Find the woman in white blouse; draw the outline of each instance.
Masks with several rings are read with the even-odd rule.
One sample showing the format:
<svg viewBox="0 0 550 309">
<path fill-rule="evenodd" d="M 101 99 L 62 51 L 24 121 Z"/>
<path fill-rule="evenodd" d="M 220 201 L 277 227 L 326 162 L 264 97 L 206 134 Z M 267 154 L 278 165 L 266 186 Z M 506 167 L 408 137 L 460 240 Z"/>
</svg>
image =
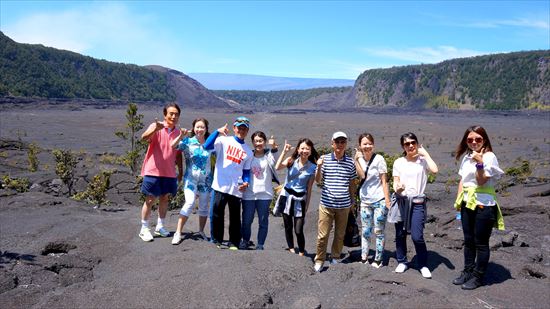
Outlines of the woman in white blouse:
<svg viewBox="0 0 550 309">
<path fill-rule="evenodd" d="M 464 268 L 459 277 L 453 280 L 454 285 L 461 285 L 462 289 L 471 290 L 481 286 L 483 277 L 487 267 L 490 255 L 489 242 L 493 226 L 504 230 L 504 225 L 501 212 L 496 200 L 495 186 L 496 182 L 504 172 L 499 168 L 498 161 L 494 153 L 488 136 L 484 128 L 476 125 L 468 128 L 456 150 L 456 159 L 461 161 L 459 172 L 461 178 L 458 188 L 458 195 L 454 207 L 461 211 L 462 228 L 464 235 Z"/>
</svg>

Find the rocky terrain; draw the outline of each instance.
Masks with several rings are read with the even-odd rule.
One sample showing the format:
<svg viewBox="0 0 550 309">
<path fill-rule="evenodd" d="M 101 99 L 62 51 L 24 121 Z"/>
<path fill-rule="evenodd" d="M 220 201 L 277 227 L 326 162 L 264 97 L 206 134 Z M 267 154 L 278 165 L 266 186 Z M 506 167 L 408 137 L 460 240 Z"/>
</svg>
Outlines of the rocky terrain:
<svg viewBox="0 0 550 309">
<path fill-rule="evenodd" d="M 138 238 L 140 205 L 135 178 L 126 167 L 115 163 L 113 158 L 127 150 L 127 144 L 113 134 L 125 126 L 125 108 L 98 109 L 85 106 L 69 109 L 52 106 L 48 108 L 28 106 L 24 108 L 3 108 L 0 114 L 0 175 L 29 180 L 27 193 L 4 187 L 0 191 L 0 308 L 118 308 L 183 307 L 350 308 L 366 307 L 525 308 L 546 308 L 550 302 L 550 203 L 549 192 L 550 148 L 548 115 L 407 113 L 364 113 L 250 114 L 252 132 L 259 129 L 283 142 L 286 138 L 293 144 L 302 136 L 311 138 L 318 147 L 327 147 L 333 130 L 345 130 L 352 138 L 351 148 L 358 134 L 364 131 L 374 133 L 377 151 L 400 154 L 398 138 L 403 132 L 414 131 L 440 167 L 438 177 L 427 187 L 429 216 L 425 234 L 433 280 L 423 279 L 414 265 L 414 247 L 409 239 L 409 254 L 413 267 L 403 274 L 393 273 L 396 264 L 393 226 L 387 226 L 384 267 L 377 269 L 360 263 L 360 248 L 343 248 L 347 255 L 340 264 L 328 266 L 320 274 L 313 271 L 317 226 L 317 207 L 319 192 L 316 187 L 305 225 L 307 256 L 303 257 L 286 252 L 282 218 L 271 216 L 266 251 L 243 250 L 239 251 L 221 250 L 197 237 L 198 219 L 193 215 L 184 229 L 186 239 L 178 246 L 172 246 L 169 239 L 157 238 L 151 243 L 144 243 Z M 498 198 L 505 214 L 506 231 L 495 231 L 491 240 L 491 258 L 485 286 L 473 291 L 464 291 L 450 283 L 462 268 L 462 238 L 452 205 L 456 193 L 457 167 L 451 154 L 467 126 L 481 123 L 488 131 L 502 169 L 518 168 L 527 160 L 532 172 L 524 175 L 503 177 Z M 72 149 L 78 158 L 74 191 L 84 191 L 95 174 L 103 170 L 112 170 L 107 196 L 110 203 L 95 210 L 94 205 L 68 198 L 67 188 L 55 173 L 55 163 L 51 152 L 53 148 Z M 192 119 L 202 116 L 210 120 L 212 130 L 234 119 L 236 115 L 220 111 L 184 109 L 180 124 L 189 128 Z M 28 151 L 31 142 L 40 146 L 38 172 L 29 172 Z M 146 125 L 162 115 L 162 107 L 139 106 Z M 177 209 L 168 215 L 168 228 L 174 232 L 177 219 Z M 255 220 L 253 230 L 254 242 L 257 225 Z"/>
</svg>

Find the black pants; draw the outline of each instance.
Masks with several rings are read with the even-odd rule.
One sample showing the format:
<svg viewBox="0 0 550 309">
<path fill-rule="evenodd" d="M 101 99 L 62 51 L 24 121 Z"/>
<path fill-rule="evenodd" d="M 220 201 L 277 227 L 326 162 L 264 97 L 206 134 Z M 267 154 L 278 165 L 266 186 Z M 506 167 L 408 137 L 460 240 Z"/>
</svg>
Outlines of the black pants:
<svg viewBox="0 0 550 309">
<path fill-rule="evenodd" d="M 478 207 L 474 210 L 467 209 L 463 203 L 461 210 L 462 227 L 464 235 L 464 266 L 466 270 L 474 270 L 481 274 L 485 273 L 490 257 L 489 240 L 491 235 L 493 226 L 496 220 L 496 206 L 486 206 L 482 208 Z"/>
<path fill-rule="evenodd" d="M 305 201 L 300 201 L 302 209 L 302 217 L 294 217 L 294 203 L 292 203 L 289 213 L 293 215 L 282 214 L 283 218 L 286 239 L 288 248 L 294 248 L 294 243 L 293 228 L 296 235 L 298 246 L 299 252 L 305 252 L 305 237 L 303 231 L 304 222 L 305 216 Z M 279 203 L 286 204 L 286 197 L 282 195 L 279 199 Z"/>
<path fill-rule="evenodd" d="M 212 228 L 211 235 L 214 242 L 222 242 L 224 235 L 224 224 L 225 206 L 228 205 L 229 209 L 229 241 L 238 247 L 241 237 L 241 217 L 240 215 L 241 199 L 235 196 L 226 193 L 222 193 L 214 190 L 211 217 Z"/>
</svg>

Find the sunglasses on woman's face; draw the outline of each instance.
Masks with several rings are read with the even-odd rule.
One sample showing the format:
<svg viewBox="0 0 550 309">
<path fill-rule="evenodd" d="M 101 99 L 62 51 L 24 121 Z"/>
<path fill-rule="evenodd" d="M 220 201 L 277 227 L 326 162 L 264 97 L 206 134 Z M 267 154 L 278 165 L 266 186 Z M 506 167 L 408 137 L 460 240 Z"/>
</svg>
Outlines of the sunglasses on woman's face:
<svg viewBox="0 0 550 309">
<path fill-rule="evenodd" d="M 483 142 L 483 138 L 479 137 L 475 137 L 477 138 L 467 138 L 467 143 L 473 143 L 475 140 L 475 143 L 481 143 Z"/>
<path fill-rule="evenodd" d="M 413 146 L 417 144 L 417 142 L 415 141 L 410 141 L 408 142 L 404 142 L 403 146 L 405 147 L 409 147 L 409 146 L 413 145 Z"/>
</svg>

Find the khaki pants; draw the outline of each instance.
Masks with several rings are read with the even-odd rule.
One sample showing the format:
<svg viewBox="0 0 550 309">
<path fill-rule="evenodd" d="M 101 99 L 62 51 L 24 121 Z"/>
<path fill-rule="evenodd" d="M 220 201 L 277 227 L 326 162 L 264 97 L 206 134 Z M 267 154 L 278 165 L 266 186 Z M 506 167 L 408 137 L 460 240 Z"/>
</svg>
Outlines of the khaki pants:
<svg viewBox="0 0 550 309">
<path fill-rule="evenodd" d="M 340 209 L 328 208 L 320 204 L 319 207 L 318 235 L 317 240 L 317 252 L 315 258 L 315 263 L 318 264 L 324 263 L 326 256 L 327 246 L 333 220 L 335 224 L 335 229 L 331 252 L 332 258 L 339 259 L 342 251 L 349 210 L 349 207 Z"/>
</svg>

